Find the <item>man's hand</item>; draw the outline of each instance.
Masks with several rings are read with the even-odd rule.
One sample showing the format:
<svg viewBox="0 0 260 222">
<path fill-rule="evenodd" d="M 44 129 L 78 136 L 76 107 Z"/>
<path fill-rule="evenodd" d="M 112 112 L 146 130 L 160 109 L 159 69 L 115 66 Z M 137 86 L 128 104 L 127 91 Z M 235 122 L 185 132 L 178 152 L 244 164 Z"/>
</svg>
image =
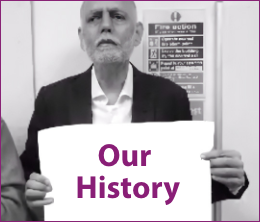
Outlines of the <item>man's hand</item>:
<svg viewBox="0 0 260 222">
<path fill-rule="evenodd" d="M 25 194 L 27 203 L 30 208 L 41 207 L 45 205 L 48 205 L 54 202 L 54 199 L 52 198 L 45 198 L 45 197 L 47 193 L 52 191 L 52 187 L 49 180 L 45 177 L 39 174 L 33 173 L 30 175 L 30 179 L 27 181 L 26 186 L 26 190 Z"/>
<path fill-rule="evenodd" d="M 230 191 L 234 191 L 240 188 L 244 185 L 245 181 L 245 179 L 243 167 L 243 163 L 241 160 L 241 156 L 239 152 L 231 150 L 213 150 L 207 153 L 202 153 L 201 158 L 205 160 L 210 160 L 211 165 L 211 169 L 212 179 L 221 183 L 228 187 Z"/>
</svg>

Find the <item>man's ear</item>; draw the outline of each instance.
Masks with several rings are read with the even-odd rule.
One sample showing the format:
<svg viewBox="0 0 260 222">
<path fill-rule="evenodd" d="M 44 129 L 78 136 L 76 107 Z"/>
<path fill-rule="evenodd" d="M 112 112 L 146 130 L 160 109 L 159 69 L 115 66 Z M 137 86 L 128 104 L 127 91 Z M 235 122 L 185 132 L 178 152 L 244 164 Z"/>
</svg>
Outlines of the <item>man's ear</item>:
<svg viewBox="0 0 260 222">
<path fill-rule="evenodd" d="M 78 28 L 78 34 L 80 42 L 81 49 L 84 51 L 86 51 L 86 49 L 83 36 L 82 31 L 82 29 L 80 28 Z"/>
<path fill-rule="evenodd" d="M 134 44 L 135 47 L 139 45 L 141 43 L 143 35 L 144 27 L 143 29 L 143 24 L 140 22 L 139 21 L 136 25 L 135 41 Z"/>
</svg>

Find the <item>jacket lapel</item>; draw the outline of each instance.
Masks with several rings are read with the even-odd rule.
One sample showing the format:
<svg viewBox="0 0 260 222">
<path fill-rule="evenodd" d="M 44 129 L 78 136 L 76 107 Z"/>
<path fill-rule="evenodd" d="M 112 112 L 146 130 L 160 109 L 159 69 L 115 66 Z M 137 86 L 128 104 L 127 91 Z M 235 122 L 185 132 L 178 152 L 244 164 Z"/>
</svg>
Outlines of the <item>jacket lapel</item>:
<svg viewBox="0 0 260 222">
<path fill-rule="evenodd" d="M 92 111 L 91 107 L 92 102 L 91 91 L 91 75 L 92 65 L 87 71 L 77 77 L 74 81 L 71 87 L 71 91 L 69 100 L 70 118 L 70 123 L 73 124 L 92 124 Z"/>
<path fill-rule="evenodd" d="M 154 115 L 154 96 L 152 83 L 151 81 L 147 82 L 145 76 L 146 74 L 141 73 L 137 68 L 132 65 L 133 67 L 133 74 L 134 78 L 133 87 L 133 96 L 132 117 L 132 121 L 133 123 L 144 122 L 150 122 L 154 121 L 155 116 Z"/>
</svg>

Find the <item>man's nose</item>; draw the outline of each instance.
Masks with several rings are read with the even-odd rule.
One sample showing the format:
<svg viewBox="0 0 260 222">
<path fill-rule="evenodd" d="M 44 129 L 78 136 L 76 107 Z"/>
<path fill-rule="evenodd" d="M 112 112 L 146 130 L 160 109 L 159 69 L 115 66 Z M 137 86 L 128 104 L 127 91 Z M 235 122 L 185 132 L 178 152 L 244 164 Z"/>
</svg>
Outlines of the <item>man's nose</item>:
<svg viewBox="0 0 260 222">
<path fill-rule="evenodd" d="M 102 22 L 101 33 L 105 32 L 109 32 L 110 34 L 112 31 L 112 26 L 113 26 L 111 18 L 109 13 L 108 12 L 104 12 L 102 18 Z"/>
</svg>

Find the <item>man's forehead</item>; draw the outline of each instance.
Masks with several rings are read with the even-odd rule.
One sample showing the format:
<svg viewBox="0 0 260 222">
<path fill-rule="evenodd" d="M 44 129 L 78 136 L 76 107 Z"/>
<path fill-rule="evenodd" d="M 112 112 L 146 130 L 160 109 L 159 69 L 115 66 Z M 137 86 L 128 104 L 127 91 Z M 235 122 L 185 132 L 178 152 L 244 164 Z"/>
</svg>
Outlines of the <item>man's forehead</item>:
<svg viewBox="0 0 260 222">
<path fill-rule="evenodd" d="M 91 12 L 96 10 L 111 9 L 116 9 L 121 10 L 126 12 L 131 13 L 131 11 L 135 11 L 136 9 L 136 7 L 134 1 L 84 1 L 81 8 L 81 15 L 83 15 Z"/>
</svg>

